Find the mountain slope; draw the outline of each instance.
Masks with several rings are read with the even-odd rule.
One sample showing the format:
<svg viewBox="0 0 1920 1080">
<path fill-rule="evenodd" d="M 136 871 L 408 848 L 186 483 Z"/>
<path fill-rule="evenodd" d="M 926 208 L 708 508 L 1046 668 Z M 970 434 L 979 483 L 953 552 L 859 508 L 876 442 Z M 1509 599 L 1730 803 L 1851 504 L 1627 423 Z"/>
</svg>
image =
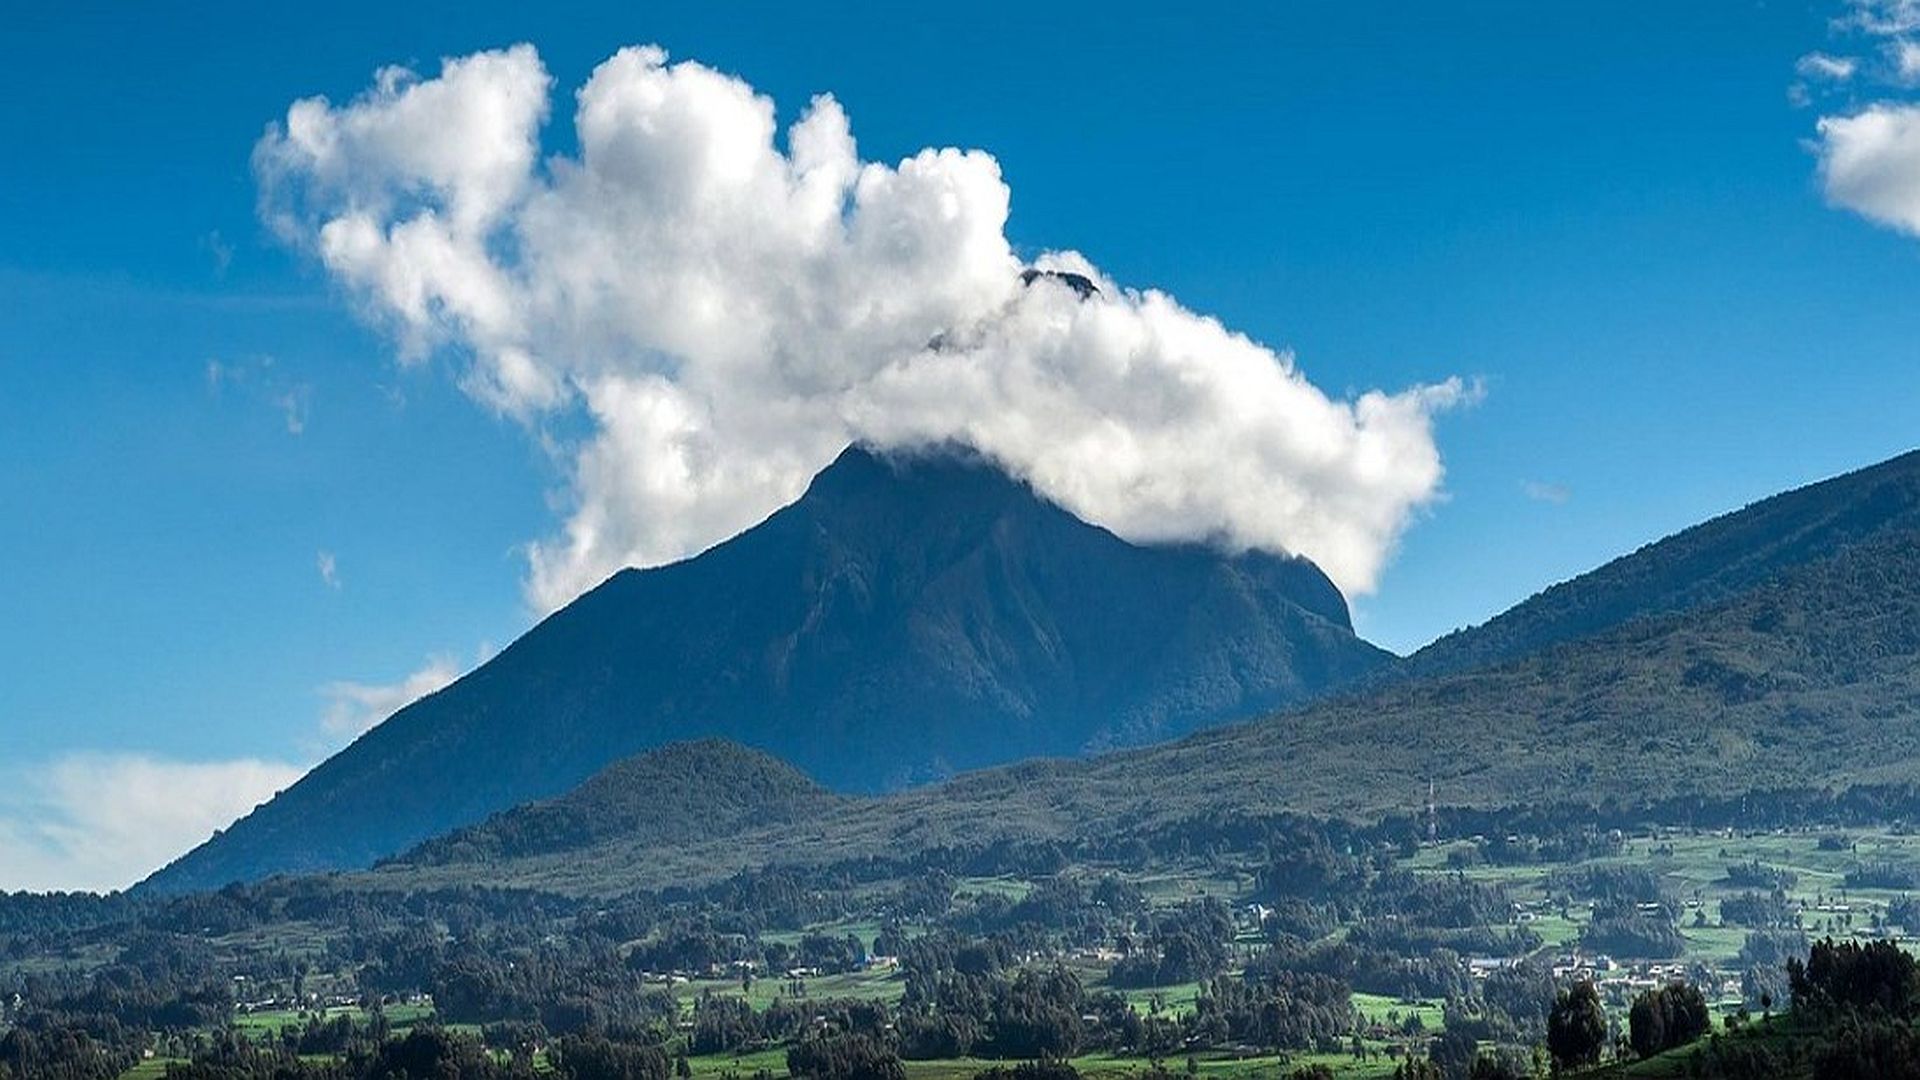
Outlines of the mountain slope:
<svg viewBox="0 0 1920 1080">
<path fill-rule="evenodd" d="M 1682 611 L 1735 595 L 1782 571 L 1823 558 L 1890 532 L 1920 526 L 1920 450 L 1872 466 L 1783 493 L 1682 531 L 1540 593 L 1483 624 L 1442 637 L 1394 667 L 1389 677 L 1396 681 L 1462 671 L 1531 653 L 1552 645 L 1606 631 L 1638 618 Z"/>
<path fill-rule="evenodd" d="M 779 759 L 725 740 L 707 739 L 671 744 L 617 761 L 560 797 L 521 806 L 431 840 L 407 853 L 408 861 L 425 864 L 491 861 L 576 851 L 611 841 L 643 847 L 721 840 L 751 828 L 790 824 L 833 811 L 843 800 Z"/>
<path fill-rule="evenodd" d="M 1295 811 L 1364 821 L 1421 810 L 1431 781 L 1442 805 L 1485 808 L 1562 803 L 1641 805 L 1655 801 L 1735 797 L 1756 791 L 1880 784 L 1920 786 L 1920 521 L 1898 507 L 1920 463 L 1912 456 L 1807 491 L 1834 503 L 1827 521 L 1876 522 L 1871 528 L 1824 528 L 1761 581 L 1683 610 L 1648 616 L 1492 666 L 1346 695 L 1250 724 L 1213 729 L 1173 743 L 1073 762 L 1036 762 L 976 772 L 941 785 L 879 799 L 851 800 L 792 823 L 754 821 L 723 841 L 639 847 L 614 839 L 562 859 L 534 857 L 502 864 L 390 867 L 378 879 L 447 882 L 486 877 L 585 893 L 706 879 L 768 862 L 822 862 L 1013 838 L 1109 837 L 1201 815 Z M 1751 510 L 1716 521 L 1725 536 L 1748 536 L 1761 552 L 1782 551 L 1776 531 L 1756 526 Z M 1749 546 L 1731 542 L 1722 550 L 1738 564 L 1750 559 Z M 1793 508 L 1770 500 L 1763 514 Z"/>
<path fill-rule="evenodd" d="M 515 805 L 561 794 L 612 761 L 673 741 L 716 735 L 774 753 L 839 791 L 871 791 L 1015 759 L 1145 743 L 1306 698 L 1379 667 L 1391 657 L 1354 636 L 1343 597 L 1311 562 L 1252 553 L 1230 557 L 1200 546 L 1135 547 L 1054 507 L 996 469 L 950 454 L 885 459 L 852 448 L 815 479 L 803 498 L 741 535 L 681 564 L 618 574 L 545 621 L 470 676 L 396 714 L 245 819 L 147 880 L 144 889 L 181 892 L 281 872 L 359 866 Z"/>
</svg>

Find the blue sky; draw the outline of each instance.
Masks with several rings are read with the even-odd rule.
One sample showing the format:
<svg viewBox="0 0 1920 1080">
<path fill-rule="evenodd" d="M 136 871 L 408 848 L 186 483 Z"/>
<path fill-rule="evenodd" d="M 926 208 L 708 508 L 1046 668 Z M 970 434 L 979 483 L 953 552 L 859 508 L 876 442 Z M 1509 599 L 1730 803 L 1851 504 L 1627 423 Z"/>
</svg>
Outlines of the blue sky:
<svg viewBox="0 0 1920 1080">
<path fill-rule="evenodd" d="M 1550 5 L 1509 3 L 1380 12 L 1337 3 L 1154 13 L 1113 4 L 982 6 L 891 19 L 848 8 L 624 5 L 586 12 L 487 4 L 413 8 L 340 4 L 324 18 L 251 6 L 204 6 L 192 17 L 103 6 L 47 6 L 0 39 L 0 681 L 1 837 L 30 855 L 0 869 L 0 886 L 116 885 L 283 782 L 435 674 L 463 670 L 531 625 L 527 546 L 562 530 L 570 497 L 564 413 L 534 426 L 475 400 L 458 341 L 412 363 L 362 294 L 261 222 L 254 145 L 299 97 L 348 102 L 389 63 L 435 75 L 441 58 L 530 41 L 555 84 L 543 153 L 574 153 L 570 96 L 619 46 L 649 42 L 749 81 L 792 124 L 812 94 L 831 90 L 850 118 L 863 160 L 893 163 L 930 145 L 981 148 L 994 155 L 1012 197 L 1006 235 L 1021 255 L 1073 248 L 1125 286 L 1155 287 L 1265 345 L 1292 350 L 1305 377 L 1334 398 L 1466 377 L 1485 393 L 1433 418 L 1446 494 L 1418 510 L 1372 593 L 1355 598 L 1361 632 L 1403 652 L 1695 520 L 1911 448 L 1920 407 L 1920 244 L 1902 233 L 1898 200 L 1823 191 L 1816 123 L 1903 93 L 1895 86 L 1813 73 L 1802 57 L 1883 48 L 1833 26 L 1850 9 L 1814 4 Z M 181 811 L 170 835 L 127 831 L 100 816 L 143 817 L 144 784 L 182 775 L 227 794 Z M 74 804 L 90 783 L 122 794 L 91 816 Z"/>
</svg>

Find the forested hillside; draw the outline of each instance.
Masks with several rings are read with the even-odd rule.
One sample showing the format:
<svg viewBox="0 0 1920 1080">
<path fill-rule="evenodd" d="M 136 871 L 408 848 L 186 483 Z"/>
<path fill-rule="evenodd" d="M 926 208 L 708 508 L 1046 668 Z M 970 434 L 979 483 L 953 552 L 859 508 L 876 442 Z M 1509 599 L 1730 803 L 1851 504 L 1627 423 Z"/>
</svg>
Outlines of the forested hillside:
<svg viewBox="0 0 1920 1080">
<path fill-rule="evenodd" d="M 1430 785 L 1443 806 L 1489 808 L 1545 804 L 1628 804 L 1735 799 L 1754 791 L 1920 784 L 1920 569 L 1920 532 L 1888 531 L 1717 602 L 1682 613 L 1637 620 L 1607 633 L 1489 668 L 1351 695 L 1249 724 L 1208 731 L 1175 743 L 1083 761 L 1041 761 L 974 773 L 937 786 L 882 798 L 850 800 L 795 822 L 760 820 L 738 837 L 677 845 L 631 844 L 617 837 L 595 848 L 591 859 L 531 857 L 516 863 L 383 870 L 389 877 L 419 872 L 435 882 L 500 877 L 564 891 L 603 891 L 676 879 L 717 877 L 759 862 L 824 862 L 998 838 L 1028 840 L 1096 835 L 1200 816 L 1291 812 L 1365 822 L 1424 811 Z"/>
<path fill-rule="evenodd" d="M 1547 589 L 1484 624 L 1442 637 L 1394 667 L 1390 677 L 1397 680 L 1455 672 L 1504 660 L 1614 628 L 1637 618 L 1682 611 L 1732 596 L 1788 569 L 1814 561 L 1888 534 L 1920 528 L 1920 451 L 1784 493 L 1700 524 L 1614 560 L 1593 571 Z"/>
</svg>

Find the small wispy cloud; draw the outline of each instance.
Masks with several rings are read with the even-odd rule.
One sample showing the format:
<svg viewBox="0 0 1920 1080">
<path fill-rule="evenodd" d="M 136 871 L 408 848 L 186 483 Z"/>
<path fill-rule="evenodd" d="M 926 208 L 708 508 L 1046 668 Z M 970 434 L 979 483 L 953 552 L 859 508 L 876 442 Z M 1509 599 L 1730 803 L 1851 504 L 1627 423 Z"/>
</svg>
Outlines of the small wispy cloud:
<svg viewBox="0 0 1920 1080">
<path fill-rule="evenodd" d="M 330 589 L 339 590 L 343 585 L 338 571 L 337 560 L 333 552 L 321 549 L 316 556 L 316 568 L 323 583 Z"/>
<path fill-rule="evenodd" d="M 306 770 L 288 762 L 250 758 L 191 762 L 149 755 L 77 753 L 50 760 L 0 766 L 0 890 L 109 890 L 127 887 L 293 783 Z"/>
<path fill-rule="evenodd" d="M 1796 71 L 1805 78 L 1835 81 L 1845 81 L 1852 78 L 1858 68 L 1858 59 L 1848 56 L 1836 56 L 1822 52 L 1814 52 L 1802 56 L 1796 63 Z"/>
<path fill-rule="evenodd" d="M 429 658 L 425 665 L 396 682 L 382 684 L 351 681 L 337 681 L 322 687 L 320 692 L 327 702 L 322 715 L 321 728 L 334 741 L 346 741 L 359 736 L 404 707 L 451 684 L 462 674 L 452 657 L 441 655 Z"/>
<path fill-rule="evenodd" d="M 311 766 L 253 756 L 210 760 L 185 760 L 149 754 L 80 752 L 38 761 L 0 761 L 0 890 L 114 890 L 131 885 L 291 786 Z M 462 672 L 452 656 L 438 656 L 391 685 L 342 681 L 321 688 L 326 703 L 320 720 L 327 742 L 302 748 L 306 760 L 320 758 L 412 702 L 452 683 Z M 476 665 L 491 656 L 493 648 L 484 644 L 475 654 Z M 322 552 L 320 562 L 323 579 L 330 569 L 331 557 Z"/>
<path fill-rule="evenodd" d="M 203 369 L 203 377 L 209 392 L 217 397 L 230 388 L 258 398 L 279 413 L 288 435 L 298 436 L 304 433 L 309 421 L 313 391 L 311 383 L 290 378 L 271 355 L 226 362 L 217 358 L 207 360 Z"/>
<path fill-rule="evenodd" d="M 306 384 L 298 384 L 276 395 L 273 401 L 283 414 L 287 433 L 295 436 L 303 434 L 306 428 L 311 396 L 311 387 Z"/>
<path fill-rule="evenodd" d="M 1571 490 L 1564 485 L 1528 479 L 1521 482 L 1521 491 L 1526 498 L 1534 501 L 1558 505 L 1566 504 L 1571 497 Z"/>
<path fill-rule="evenodd" d="M 1834 20 L 1835 28 L 1842 31 L 1857 31 L 1878 36 L 1902 35 L 1920 29 L 1920 0 L 1850 0 L 1843 15 Z"/>
<path fill-rule="evenodd" d="M 232 263 L 235 251 L 231 243 L 225 240 L 219 230 L 215 229 L 203 235 L 200 240 L 200 247 L 207 252 L 212 261 L 215 277 L 224 277 Z"/>
<path fill-rule="evenodd" d="M 1815 97 L 1814 88 L 1848 83 L 1859 69 L 1860 61 L 1853 56 L 1839 56 L 1817 51 L 1802 56 L 1796 61 L 1795 70 L 1800 78 L 1788 87 L 1788 98 L 1797 108 L 1811 105 Z"/>
</svg>

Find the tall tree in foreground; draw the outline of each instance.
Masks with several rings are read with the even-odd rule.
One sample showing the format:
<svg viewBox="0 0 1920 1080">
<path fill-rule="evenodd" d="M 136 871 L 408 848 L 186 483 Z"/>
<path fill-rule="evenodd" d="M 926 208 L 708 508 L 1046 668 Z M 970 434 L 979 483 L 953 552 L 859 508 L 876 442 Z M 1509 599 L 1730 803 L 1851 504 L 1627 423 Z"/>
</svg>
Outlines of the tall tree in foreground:
<svg viewBox="0 0 1920 1080">
<path fill-rule="evenodd" d="M 1548 1017 L 1547 1045 L 1554 1062 L 1562 1068 L 1591 1065 L 1598 1061 L 1607 1040 L 1607 1017 L 1594 985 L 1584 980 L 1560 992 Z"/>
</svg>

